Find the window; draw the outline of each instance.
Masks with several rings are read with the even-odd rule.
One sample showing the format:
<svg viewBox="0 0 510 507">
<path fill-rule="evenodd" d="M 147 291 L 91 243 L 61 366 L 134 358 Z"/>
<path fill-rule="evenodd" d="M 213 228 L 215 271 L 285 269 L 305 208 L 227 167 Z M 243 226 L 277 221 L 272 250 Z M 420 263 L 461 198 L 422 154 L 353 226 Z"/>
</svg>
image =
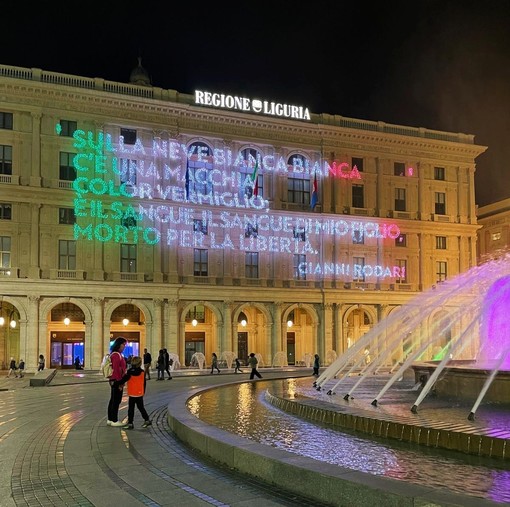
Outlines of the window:
<svg viewBox="0 0 510 507">
<path fill-rule="evenodd" d="M 127 217 L 122 217 L 121 221 L 121 225 L 127 228 L 137 227 L 137 220 L 132 216 L 125 216 Z"/>
<path fill-rule="evenodd" d="M 189 170 L 189 190 L 199 195 L 212 195 L 213 189 L 211 178 L 209 176 L 209 171 L 213 170 L 212 157 L 212 149 L 206 144 L 202 142 L 194 142 L 187 147 L 189 158 L 187 162 Z"/>
<path fill-rule="evenodd" d="M 304 228 L 305 227 L 294 227 L 293 230 L 293 238 L 303 242 L 306 241 L 306 232 Z"/>
<path fill-rule="evenodd" d="M 436 249 L 439 249 L 444 250 L 447 248 L 446 241 L 446 237 L 444 236 L 436 236 Z"/>
<path fill-rule="evenodd" d="M 259 276 L 259 256 L 258 252 L 246 252 L 245 257 L 245 278 L 253 278 L 257 279 Z"/>
<path fill-rule="evenodd" d="M 12 175 L 12 146 L 4 145 L 0 145 L 0 174 L 7 175 Z"/>
<path fill-rule="evenodd" d="M 353 281 L 364 282 L 365 280 L 364 265 L 365 267 L 365 259 L 362 257 L 353 257 Z"/>
<path fill-rule="evenodd" d="M 77 130 L 77 122 L 75 121 L 63 120 L 61 118 L 60 122 L 61 132 L 60 130 L 60 135 L 66 137 L 73 137 L 74 132 Z"/>
<path fill-rule="evenodd" d="M 403 259 L 396 259 L 396 266 L 399 268 L 400 276 L 396 277 L 396 283 L 406 283 L 407 281 L 407 260 Z"/>
<path fill-rule="evenodd" d="M 364 244 L 364 235 L 362 230 L 356 229 L 352 231 L 352 238 L 353 244 Z"/>
<path fill-rule="evenodd" d="M 196 232 L 202 233 L 203 235 L 207 235 L 208 233 L 207 221 L 206 220 L 198 219 L 194 219 L 193 222 L 193 231 Z"/>
<path fill-rule="evenodd" d="M 353 184 L 352 187 L 352 206 L 356 208 L 364 208 L 364 187 L 363 185 Z"/>
<path fill-rule="evenodd" d="M 5 236 L 0 236 L 0 259 L 1 263 L 0 268 L 11 268 L 11 237 Z"/>
<path fill-rule="evenodd" d="M 443 167 L 434 167 L 434 179 L 437 180 L 445 180 L 445 168 Z"/>
<path fill-rule="evenodd" d="M 254 237 L 254 238 L 258 237 L 258 226 L 251 223 L 247 223 L 245 227 L 245 231 L 244 236 L 245 238 Z"/>
<path fill-rule="evenodd" d="M 59 240 L 59 269 L 64 270 L 76 270 L 76 241 L 72 240 Z"/>
<path fill-rule="evenodd" d="M 137 180 L 137 161 L 128 159 L 121 158 L 119 161 L 119 170 L 120 182 L 126 184 L 135 185 Z"/>
<path fill-rule="evenodd" d="M 208 250 L 204 249 L 194 249 L 194 276 L 208 276 Z"/>
<path fill-rule="evenodd" d="M 447 263 L 444 261 L 437 261 L 436 264 L 436 279 L 437 283 L 445 281 L 447 278 Z"/>
<path fill-rule="evenodd" d="M 261 173 L 261 154 L 255 149 L 251 148 L 247 148 L 241 151 L 244 163 L 239 167 L 240 177 L 241 178 L 239 191 L 240 197 L 246 197 L 250 198 L 254 195 L 255 187 L 257 191 L 257 196 L 263 197 L 264 193 L 264 179 Z M 257 181 L 254 185 L 254 172 L 257 165 Z"/>
<path fill-rule="evenodd" d="M 137 135 L 137 131 L 133 129 L 121 128 L 120 133 L 121 137 L 123 137 L 123 144 L 126 145 L 133 145 L 136 143 Z"/>
<path fill-rule="evenodd" d="M 75 224 L 76 221 L 75 212 L 74 208 L 59 208 L 59 224 L 71 225 Z"/>
<path fill-rule="evenodd" d="M 501 232 L 496 232 L 498 233 L 492 233 L 491 237 L 492 241 L 497 241 L 501 239 Z"/>
<path fill-rule="evenodd" d="M 12 205 L 10 204 L 4 203 L 0 203 L 0 219 L 5 220 L 11 220 L 12 216 Z"/>
<path fill-rule="evenodd" d="M 436 192 L 435 195 L 435 214 L 444 215 L 446 214 L 445 197 L 445 193 L 441 192 Z"/>
<path fill-rule="evenodd" d="M 353 157 L 352 160 L 351 168 L 354 169 L 355 166 L 359 172 L 363 172 L 363 166 L 364 160 L 363 158 Z"/>
<path fill-rule="evenodd" d="M 400 236 L 395 239 L 395 246 L 398 247 L 406 247 L 407 245 L 407 235 L 405 234 L 401 234 Z"/>
<path fill-rule="evenodd" d="M 406 211 L 406 189 L 402 188 L 395 188 L 395 211 Z"/>
<path fill-rule="evenodd" d="M 76 178 L 76 170 L 74 166 L 73 162 L 75 155 L 74 153 L 60 152 L 60 158 L 59 179 L 67 181 L 74 181 Z"/>
<path fill-rule="evenodd" d="M 292 177 L 289 177 L 287 181 L 288 189 L 287 198 L 289 203 L 304 205 L 310 205 L 310 181 L 307 175 L 301 175 L 294 173 Z"/>
<path fill-rule="evenodd" d="M 132 244 L 120 244 L 121 262 L 120 271 L 124 273 L 137 273 L 137 252 L 136 245 Z"/>
<path fill-rule="evenodd" d="M 191 323 L 194 319 L 198 322 L 201 323 L 205 323 L 205 306 L 203 305 L 195 305 L 192 310 L 191 308 L 186 315 L 185 320 L 186 322 Z"/>
<path fill-rule="evenodd" d="M 293 254 L 293 260 L 294 280 L 306 280 L 306 254 Z"/>
<path fill-rule="evenodd" d="M 12 130 L 13 128 L 13 115 L 12 113 L 4 112 L 0 112 L 0 129 L 5 129 Z"/>
<path fill-rule="evenodd" d="M 394 175 L 397 176 L 405 176 L 405 163 L 397 162 L 395 162 L 394 165 Z"/>
</svg>

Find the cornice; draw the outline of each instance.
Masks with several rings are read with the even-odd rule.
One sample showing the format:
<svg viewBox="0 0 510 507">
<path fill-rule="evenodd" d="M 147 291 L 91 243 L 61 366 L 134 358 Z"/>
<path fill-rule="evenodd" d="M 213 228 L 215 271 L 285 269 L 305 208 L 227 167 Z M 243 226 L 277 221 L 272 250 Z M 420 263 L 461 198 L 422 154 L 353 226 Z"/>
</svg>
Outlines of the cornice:
<svg viewBox="0 0 510 507">
<path fill-rule="evenodd" d="M 68 87 L 37 82 L 0 78 L 0 101 L 15 102 L 28 112 L 35 106 L 38 110 L 51 109 L 62 109 L 86 116 L 108 118 L 108 123 L 133 123 L 147 128 L 176 129 L 183 133 L 255 140 L 263 143 L 296 146 L 306 149 L 330 151 L 352 150 L 395 155 L 449 160 L 461 163 L 468 163 L 487 150 L 485 146 L 371 131 L 363 131 L 338 126 L 262 117 L 222 110 L 211 110 L 200 106 L 143 98 L 122 96 L 95 90 L 82 89 L 78 91 Z"/>
</svg>

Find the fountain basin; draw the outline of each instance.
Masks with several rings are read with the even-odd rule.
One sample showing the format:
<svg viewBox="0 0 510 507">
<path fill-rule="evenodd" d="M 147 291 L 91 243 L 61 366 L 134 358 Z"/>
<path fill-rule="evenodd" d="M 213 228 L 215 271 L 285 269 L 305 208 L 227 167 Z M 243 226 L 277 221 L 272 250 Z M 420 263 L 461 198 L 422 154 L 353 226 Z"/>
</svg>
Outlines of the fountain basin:
<svg viewBox="0 0 510 507">
<path fill-rule="evenodd" d="M 489 376 L 493 370 L 493 366 L 489 364 L 481 365 L 475 361 L 465 360 L 452 360 L 446 366 L 433 387 L 435 395 L 442 398 L 459 398 L 466 401 L 475 401 Z M 505 370 L 498 372 L 484 397 L 484 402 L 499 403 L 510 403 L 510 371 Z M 417 363 L 412 364 L 416 383 L 420 382 L 424 384 L 437 368 L 439 361 L 431 361 L 427 362 Z"/>
</svg>

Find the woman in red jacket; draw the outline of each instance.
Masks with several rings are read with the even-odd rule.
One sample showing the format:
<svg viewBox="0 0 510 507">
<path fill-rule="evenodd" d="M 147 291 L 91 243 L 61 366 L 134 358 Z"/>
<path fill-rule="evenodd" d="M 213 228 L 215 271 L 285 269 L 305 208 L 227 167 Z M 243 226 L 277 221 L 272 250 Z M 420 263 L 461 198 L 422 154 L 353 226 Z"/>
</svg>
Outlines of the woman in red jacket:
<svg viewBox="0 0 510 507">
<path fill-rule="evenodd" d="M 119 386 L 119 381 L 122 379 L 126 372 L 126 362 L 122 354 L 127 342 L 125 338 L 121 337 L 117 337 L 110 349 L 110 356 L 113 370 L 112 374 L 109 378 L 109 382 L 111 391 L 108 407 L 107 425 L 118 427 L 125 425 L 118 418 L 119 407 L 122 400 L 123 390 L 123 386 Z"/>
</svg>

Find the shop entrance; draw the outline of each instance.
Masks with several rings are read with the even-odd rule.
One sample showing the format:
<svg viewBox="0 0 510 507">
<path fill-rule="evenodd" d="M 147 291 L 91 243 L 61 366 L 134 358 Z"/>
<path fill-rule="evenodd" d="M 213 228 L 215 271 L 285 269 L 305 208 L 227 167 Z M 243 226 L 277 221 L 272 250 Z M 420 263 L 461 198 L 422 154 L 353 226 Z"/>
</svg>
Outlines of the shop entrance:
<svg viewBox="0 0 510 507">
<path fill-rule="evenodd" d="M 190 367 L 193 355 L 198 352 L 205 354 L 205 332 L 185 332 L 185 365 Z"/>
<path fill-rule="evenodd" d="M 64 369 L 69 368 L 74 368 L 75 359 L 78 357 L 82 366 L 84 363 L 84 352 L 85 332 L 53 332 L 51 336 L 50 367 L 53 368 L 60 368 Z"/>
</svg>

